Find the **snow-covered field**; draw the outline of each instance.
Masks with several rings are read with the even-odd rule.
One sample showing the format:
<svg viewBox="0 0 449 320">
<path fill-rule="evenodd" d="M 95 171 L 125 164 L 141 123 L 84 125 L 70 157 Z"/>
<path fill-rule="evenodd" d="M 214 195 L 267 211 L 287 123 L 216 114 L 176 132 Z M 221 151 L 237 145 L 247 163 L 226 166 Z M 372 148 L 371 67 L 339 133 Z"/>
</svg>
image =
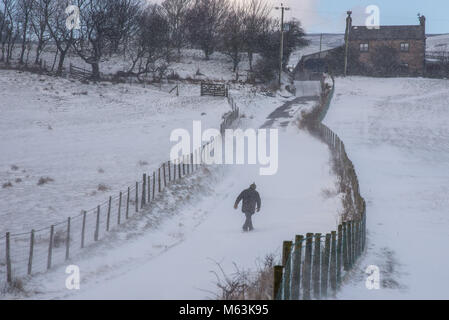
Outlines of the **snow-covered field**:
<svg viewBox="0 0 449 320">
<path fill-rule="evenodd" d="M 258 262 L 268 254 L 280 254 L 282 242 L 308 232 L 328 232 L 335 229 L 339 219 L 340 197 L 335 191 L 336 179 L 329 167 L 329 151 L 327 146 L 298 129 L 293 123 L 280 131 L 279 170 L 275 176 L 259 177 L 259 166 L 235 166 L 213 167 L 191 178 L 196 186 L 182 204 L 170 205 L 179 197 L 169 193 L 165 201 L 122 229 L 115 231 L 104 241 L 86 250 L 70 262 L 81 266 L 81 291 L 68 291 L 65 287 L 65 266 L 58 267 L 46 274 L 37 275 L 25 283 L 26 294 L 32 298 L 135 298 L 140 299 L 183 298 L 190 299 L 213 298 L 217 292 L 216 279 L 212 271 L 218 272 L 218 262 L 229 275 L 235 271 L 234 263 L 246 270 L 255 270 Z M 105 174 L 111 171 L 111 187 L 116 187 L 112 179 L 141 173 L 138 159 L 150 154 L 151 144 L 165 155 L 168 147 L 168 130 L 191 120 L 205 105 L 174 105 L 166 113 L 156 116 L 148 133 L 158 133 L 154 140 L 142 134 L 142 130 L 133 133 L 144 136 L 139 138 L 128 136 L 117 150 L 110 143 L 95 155 L 95 149 L 99 145 L 90 146 L 94 138 L 74 136 L 81 142 L 65 144 L 49 140 L 47 144 L 80 148 L 81 143 L 89 149 L 69 153 L 69 158 L 79 156 L 70 161 L 68 170 L 76 170 L 70 179 L 62 180 L 59 186 L 55 185 L 59 178 L 44 188 L 70 191 L 68 198 L 74 197 L 73 184 L 80 180 L 96 186 L 98 162 L 102 155 L 109 158 L 115 153 L 115 160 L 125 166 L 130 158 L 131 165 L 126 167 L 101 165 Z M 232 92 L 246 116 L 240 123 L 241 128 L 260 127 L 271 112 L 293 98 L 279 96 L 272 98 L 257 94 L 245 93 L 244 87 Z M 256 232 L 249 234 L 242 233 L 241 228 L 244 218 L 240 211 L 234 211 L 232 207 L 236 196 L 252 182 L 256 182 L 263 201 L 263 209 L 255 218 Z M 45 152 L 54 154 L 51 158 L 31 167 L 30 163 L 40 160 L 40 155 L 30 154 L 30 161 L 19 162 L 16 157 L 28 155 L 26 151 L 11 142 L 7 147 L 13 151 L 7 160 L 2 162 L 7 174 L 11 174 L 8 164 L 13 160 L 28 172 L 52 170 L 49 174 L 56 175 L 65 157 L 54 159 L 58 153 L 54 146 Z M 100 141 L 107 140 L 106 132 L 115 136 L 114 129 L 148 122 L 153 120 L 142 111 L 126 122 L 97 121 L 80 128 L 72 127 L 70 133 L 106 126 Z M 34 128 L 31 136 L 38 135 L 40 129 L 48 136 L 59 129 L 64 138 L 62 120 L 50 123 L 53 129 L 49 130 L 47 126 Z M 213 123 L 212 114 L 219 121 L 217 114 L 223 110 L 220 100 L 213 99 L 215 105 L 206 110 L 209 123 Z M 20 123 L 21 128 L 7 130 L 12 137 L 4 141 L 25 139 L 19 135 L 31 121 Z M 292 104 L 286 115 L 296 117 L 303 108 L 310 108 L 310 103 Z M 295 118 L 280 118 L 273 122 L 276 127 Z M 117 98 L 129 108 L 122 91 Z M 117 106 L 123 120 L 128 118 L 124 109 Z M 108 118 L 119 111 L 109 106 Z M 87 113 L 90 108 L 79 101 L 79 107 Z M 151 227 L 133 229 L 139 225 L 145 225 L 152 219 Z M 38 187 L 29 182 L 30 194 Z M 163 159 L 152 159 L 149 166 Z M 31 202 L 38 198 L 34 196 L 25 201 Z M 141 148 L 145 141 L 150 147 Z M 14 192 L 15 185 L 6 192 Z M 133 88 L 144 92 L 149 89 Z M 138 157 L 130 157 L 135 151 Z M 137 93 L 132 90 L 133 100 Z"/>
<path fill-rule="evenodd" d="M 320 52 L 320 41 L 321 43 L 321 50 L 323 51 L 335 48 L 340 46 L 344 44 L 344 34 L 323 34 L 322 39 L 320 39 L 322 35 L 316 34 L 311 35 L 307 35 L 305 38 L 309 41 L 309 45 L 293 52 L 290 58 L 289 63 L 289 67 L 295 68 L 300 61 L 302 56 L 315 53 Z"/>
<path fill-rule="evenodd" d="M 310 41 L 309 45 L 303 48 L 301 48 L 293 52 L 290 58 L 289 63 L 289 67 L 294 68 L 299 62 L 304 55 L 316 53 L 320 51 L 320 41 L 321 41 L 321 50 L 323 51 L 335 48 L 340 46 L 344 44 L 344 34 L 323 34 L 322 40 L 319 38 L 322 37 L 318 34 L 314 34 L 306 36 L 306 39 Z M 445 35 L 429 36 L 427 38 L 426 44 L 427 48 L 426 49 L 429 54 L 432 52 L 448 52 L 449 48 L 449 34 L 443 34 Z"/>
<path fill-rule="evenodd" d="M 177 73 L 181 78 L 187 78 L 205 80 L 227 81 L 236 79 L 236 75 L 232 69 L 232 60 L 227 56 L 219 52 L 213 53 L 207 61 L 204 58 L 204 54 L 201 50 L 193 49 L 183 49 L 179 61 L 174 57 L 168 64 L 169 74 L 173 71 Z M 117 55 L 105 56 L 103 57 L 100 64 L 100 70 L 102 74 L 109 75 L 114 74 L 120 71 L 128 71 L 132 65 L 132 61 L 130 57 L 124 57 L 122 53 Z M 91 66 L 70 50 L 64 62 L 64 67 L 69 71 L 70 64 L 91 71 Z M 48 69 L 52 69 L 56 48 L 48 44 L 41 55 L 41 58 L 46 65 Z M 239 66 L 239 80 L 246 80 L 247 72 L 249 69 L 249 61 L 246 54 L 242 54 L 242 60 Z M 16 46 L 13 55 L 13 63 L 17 60 L 20 55 L 21 47 Z M 28 57 L 28 63 L 31 65 L 35 60 L 34 45 Z M 55 65 L 56 69 L 59 61 L 58 58 Z M 259 58 L 255 55 L 255 62 Z"/>
<path fill-rule="evenodd" d="M 0 71 L 0 230 L 0 234 L 7 232 L 24 232 L 44 227 L 94 207 L 139 180 L 144 172 L 150 172 L 169 159 L 169 154 L 172 144 L 169 139 L 171 131 L 178 128 L 191 129 L 193 120 L 201 120 L 206 128 L 219 128 L 222 114 L 231 109 L 224 98 L 200 97 L 198 86 L 180 85 L 180 98 L 156 87 L 104 83 L 86 85 L 68 80 L 12 71 Z M 50 183 L 38 186 L 40 177 L 54 179 Z"/>
<path fill-rule="evenodd" d="M 426 43 L 428 53 L 429 52 L 448 52 L 449 48 L 449 34 L 443 34 L 445 35 L 432 36 L 428 37 Z"/>
<path fill-rule="evenodd" d="M 446 80 L 414 79 L 374 79 L 359 77 L 343 78 L 336 79 L 336 92 L 325 123 L 343 139 L 360 179 L 361 191 L 367 202 L 368 251 L 338 297 L 344 299 L 448 299 L 449 263 L 447 244 L 449 240 L 449 218 L 448 214 L 449 200 L 449 107 L 449 84 Z M 377 265 L 381 272 L 381 290 L 367 290 L 365 286 L 367 275 L 363 272 L 368 265 Z"/>
</svg>

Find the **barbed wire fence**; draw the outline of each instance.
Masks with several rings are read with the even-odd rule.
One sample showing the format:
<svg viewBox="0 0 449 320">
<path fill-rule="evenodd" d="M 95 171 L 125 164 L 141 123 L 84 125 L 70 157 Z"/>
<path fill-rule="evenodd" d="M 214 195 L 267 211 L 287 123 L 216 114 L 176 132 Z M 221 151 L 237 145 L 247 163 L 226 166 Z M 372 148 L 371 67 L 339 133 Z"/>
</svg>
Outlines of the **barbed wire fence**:
<svg viewBox="0 0 449 320">
<path fill-rule="evenodd" d="M 321 103 L 314 123 L 308 127 L 309 131 L 329 146 L 340 183 L 344 186 L 345 198 L 349 203 L 347 208 L 348 213 L 343 216 L 343 221 L 336 230 L 324 235 L 320 233 L 307 233 L 306 236 L 297 235 L 293 241 L 287 241 L 283 242 L 282 259 L 282 265 L 274 267 L 273 299 L 282 300 L 298 300 L 321 299 L 337 293 L 345 276 L 354 266 L 366 248 L 366 202 L 360 194 L 358 178 L 352 162 L 347 155 L 343 141 L 330 129 L 322 123 L 330 105 L 335 89 L 335 81 L 332 76 L 332 87 L 327 86 L 323 77 L 321 84 L 322 88 Z"/>
<path fill-rule="evenodd" d="M 158 200 L 158 196 L 171 184 L 191 175 L 210 162 L 215 149 L 218 145 L 218 139 L 212 139 L 190 154 L 184 155 L 174 161 L 168 161 L 164 163 L 156 170 L 151 173 L 143 173 L 142 179 L 118 194 L 111 196 L 105 201 L 96 207 L 86 211 L 82 211 L 79 215 L 70 217 L 65 220 L 47 227 L 22 233 L 7 233 L 0 236 L 0 292 L 6 292 L 17 280 L 50 270 L 55 266 L 70 261 L 71 257 L 93 244 L 105 238 L 109 232 L 124 224 L 132 217 L 146 210 L 149 205 Z M 224 115 L 220 128 L 222 135 L 240 116 L 240 111 L 234 99 L 230 95 L 226 98 L 232 110 Z"/>
</svg>

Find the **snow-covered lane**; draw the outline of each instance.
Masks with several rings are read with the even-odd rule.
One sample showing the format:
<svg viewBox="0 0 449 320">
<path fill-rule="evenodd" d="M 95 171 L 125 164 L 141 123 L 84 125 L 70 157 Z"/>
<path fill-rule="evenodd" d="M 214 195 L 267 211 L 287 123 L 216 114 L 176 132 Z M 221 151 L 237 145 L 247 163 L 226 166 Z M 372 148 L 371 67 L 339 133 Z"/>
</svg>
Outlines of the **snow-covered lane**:
<svg viewBox="0 0 449 320">
<path fill-rule="evenodd" d="M 449 83 L 444 80 L 414 79 L 375 79 L 351 77 L 346 79 L 337 79 L 335 97 L 325 121 L 345 142 L 349 155 L 355 164 L 360 181 L 362 195 L 367 199 L 367 216 L 369 244 L 366 256 L 360 264 L 360 268 L 349 281 L 339 297 L 353 299 L 394 299 L 398 298 L 415 299 L 448 299 L 449 295 L 447 291 L 449 262 L 447 244 L 449 240 L 449 217 L 447 213 L 449 205 L 449 129 L 447 125 L 449 118 L 447 103 L 449 99 Z M 366 276 L 363 271 L 369 265 L 377 265 L 381 271 L 381 290 L 367 290 L 365 286 Z"/>
<path fill-rule="evenodd" d="M 293 239 L 295 235 L 310 232 L 326 233 L 337 228 L 339 209 L 341 205 L 339 196 L 335 193 L 336 179 L 329 167 L 330 154 L 326 145 L 292 125 L 281 130 L 279 138 L 279 171 L 274 176 L 259 176 L 259 166 L 243 165 L 211 169 L 220 173 L 202 181 L 212 192 L 206 196 L 193 194 L 188 202 L 154 229 L 126 242 L 111 242 L 111 247 L 106 250 L 92 248 L 87 258 L 77 260 L 76 264 L 80 266 L 82 282 L 80 291 L 68 291 L 65 287 L 66 275 L 62 266 L 48 274 L 35 277 L 27 287 L 40 292 L 33 298 L 98 299 L 196 299 L 213 298 L 217 291 L 215 272 L 219 273 L 218 263 L 228 275 L 235 271 L 234 263 L 241 269 L 254 271 L 267 254 L 280 254 L 282 241 Z M 238 194 L 255 181 L 262 198 L 262 210 L 254 218 L 255 231 L 251 233 L 242 233 L 244 215 L 232 207 Z M 256 124 L 258 128 L 265 120 L 268 113 L 264 108 L 265 116 L 261 115 L 261 106 L 251 110 L 247 108 L 245 112 L 248 119 L 245 128 Z M 291 114 L 297 113 L 299 108 L 310 107 L 301 103 L 291 108 Z"/>
<path fill-rule="evenodd" d="M 255 269 L 257 260 L 272 252 L 279 253 L 282 241 L 292 239 L 295 234 L 304 234 L 311 231 L 324 233 L 334 229 L 338 219 L 336 208 L 339 204 L 337 198 L 326 200 L 322 198 L 322 189 L 333 189 L 335 181 L 329 172 L 328 161 L 329 157 L 327 147 L 307 135 L 293 132 L 281 134 L 281 161 L 279 173 L 274 176 L 260 177 L 257 166 L 246 166 L 229 168 L 227 178 L 216 187 L 216 196 L 203 202 L 199 205 L 208 212 L 207 217 L 182 243 L 156 258 L 117 278 L 87 286 L 72 298 L 105 299 L 195 299 L 212 298 L 217 289 L 212 271 L 219 272 L 216 262 L 229 274 L 235 272 L 233 263 L 244 269 Z M 238 193 L 254 181 L 262 197 L 262 211 L 255 216 L 254 221 L 256 230 L 252 233 L 243 233 L 241 227 L 244 221 L 244 217 L 240 210 L 235 211 L 232 207 Z M 140 240 L 143 251 L 147 243 L 144 238 Z"/>
</svg>

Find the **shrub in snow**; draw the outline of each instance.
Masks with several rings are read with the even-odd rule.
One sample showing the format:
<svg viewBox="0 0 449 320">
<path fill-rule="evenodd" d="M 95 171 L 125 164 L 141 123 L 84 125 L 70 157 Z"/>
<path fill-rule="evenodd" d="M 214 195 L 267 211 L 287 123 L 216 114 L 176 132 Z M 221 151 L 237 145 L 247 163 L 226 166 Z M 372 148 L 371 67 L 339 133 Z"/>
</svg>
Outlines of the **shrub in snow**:
<svg viewBox="0 0 449 320">
<path fill-rule="evenodd" d="M 39 186 L 55 181 L 52 178 L 48 177 L 41 177 L 38 182 L 37 185 Z"/>
<path fill-rule="evenodd" d="M 109 190 L 111 189 L 107 186 L 103 184 L 99 184 L 97 190 L 98 188 L 98 191 L 104 192 Z"/>
<path fill-rule="evenodd" d="M 4 183 L 2 186 L 2 188 L 9 188 L 13 186 L 11 182 L 6 182 L 8 183 Z"/>
</svg>

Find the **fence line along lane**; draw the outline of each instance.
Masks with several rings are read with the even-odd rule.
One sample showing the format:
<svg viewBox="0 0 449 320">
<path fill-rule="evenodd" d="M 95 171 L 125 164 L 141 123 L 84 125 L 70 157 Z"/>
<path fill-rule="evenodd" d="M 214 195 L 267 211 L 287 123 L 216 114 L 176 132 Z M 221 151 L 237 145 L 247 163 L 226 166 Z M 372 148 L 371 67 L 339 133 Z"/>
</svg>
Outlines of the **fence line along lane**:
<svg viewBox="0 0 449 320">
<path fill-rule="evenodd" d="M 321 82 L 322 91 L 320 104 L 313 123 L 307 126 L 308 131 L 329 146 L 338 176 L 347 187 L 345 196 L 349 201 L 353 213 L 342 217 L 342 222 L 335 230 L 323 235 L 310 232 L 306 236 L 298 235 L 293 242 L 285 241 L 283 247 L 282 265 L 274 267 L 273 299 L 284 300 L 297 300 L 324 299 L 330 296 L 335 296 L 342 283 L 343 278 L 354 266 L 366 249 L 366 203 L 359 191 L 359 181 L 352 162 L 347 155 L 344 143 L 331 129 L 321 123 L 328 111 L 335 88 L 335 81 L 332 76 L 332 87 L 328 86 L 323 78 Z"/>
<path fill-rule="evenodd" d="M 165 162 L 152 172 L 142 173 L 142 179 L 126 189 L 113 196 L 91 210 L 84 211 L 61 222 L 47 227 L 18 234 L 7 233 L 0 236 L 0 293 L 4 291 L 17 280 L 38 273 L 46 272 L 52 268 L 69 260 L 83 249 L 105 238 L 108 233 L 138 214 L 144 212 L 144 208 L 158 200 L 158 195 L 175 182 L 193 174 L 203 167 L 208 153 L 214 152 L 215 142 L 208 142 L 188 155 L 183 156 L 176 160 Z M 224 115 L 220 128 L 222 133 L 240 118 L 240 111 L 232 96 L 226 96 L 232 110 Z"/>
</svg>

